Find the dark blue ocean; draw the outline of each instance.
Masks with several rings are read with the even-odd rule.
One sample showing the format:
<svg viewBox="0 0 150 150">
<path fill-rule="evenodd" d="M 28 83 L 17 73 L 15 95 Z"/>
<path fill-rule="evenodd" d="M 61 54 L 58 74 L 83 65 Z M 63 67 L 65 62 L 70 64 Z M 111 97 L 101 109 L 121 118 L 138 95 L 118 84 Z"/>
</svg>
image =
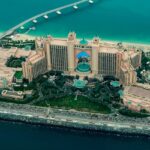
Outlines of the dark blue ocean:
<svg viewBox="0 0 150 150">
<path fill-rule="evenodd" d="M 7 122 L 0 122 L 0 150 L 150 150 L 150 139 L 142 137 L 127 137 L 110 135 L 102 134 L 85 133 L 77 131 L 71 132 L 71 131 L 56 129 L 44 126 L 39 126 L 23 124 Z"/>
<path fill-rule="evenodd" d="M 73 11 L 66 15 L 62 15 L 49 20 L 37 26 L 36 31 L 29 34 L 36 35 L 45 35 L 50 34 L 56 36 L 66 37 L 69 31 L 73 31 L 77 32 L 78 37 L 84 37 L 91 38 L 96 35 L 99 35 L 102 39 L 107 40 L 112 40 L 132 42 L 150 43 L 150 0 L 97 0 L 100 1 L 91 7 L 87 7 L 83 9 L 79 9 L 78 11 Z M 0 31 L 6 31 L 6 30 L 22 21 L 39 13 L 73 2 L 77 1 L 79 0 L 0 0 Z"/>
</svg>

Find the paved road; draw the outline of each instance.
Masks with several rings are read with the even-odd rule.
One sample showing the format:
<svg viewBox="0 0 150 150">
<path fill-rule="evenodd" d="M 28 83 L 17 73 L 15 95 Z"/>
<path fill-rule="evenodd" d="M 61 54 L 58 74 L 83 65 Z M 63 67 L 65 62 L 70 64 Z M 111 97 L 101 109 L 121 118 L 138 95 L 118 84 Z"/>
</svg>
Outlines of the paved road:
<svg viewBox="0 0 150 150">
<path fill-rule="evenodd" d="M 75 111 L 65 111 L 60 109 L 58 110 L 50 108 L 42 108 L 27 106 L 22 106 L 11 104 L 7 105 L 9 104 L 0 103 L 0 113 L 11 114 L 28 117 L 42 118 L 44 119 L 57 121 L 66 122 L 70 122 L 80 124 L 101 126 L 102 125 L 107 125 L 108 127 L 119 128 L 131 128 L 136 127 L 136 129 L 141 129 L 139 130 L 146 129 L 150 131 L 150 119 L 138 119 L 134 121 L 135 120 L 125 118 L 124 120 L 120 120 L 119 118 L 123 118 L 123 116 L 118 116 L 118 119 L 114 118 L 114 121 L 112 117 L 108 117 L 108 115 L 97 115 L 96 113 L 96 117 L 92 117 L 93 115 L 94 114 L 83 113 Z"/>
</svg>

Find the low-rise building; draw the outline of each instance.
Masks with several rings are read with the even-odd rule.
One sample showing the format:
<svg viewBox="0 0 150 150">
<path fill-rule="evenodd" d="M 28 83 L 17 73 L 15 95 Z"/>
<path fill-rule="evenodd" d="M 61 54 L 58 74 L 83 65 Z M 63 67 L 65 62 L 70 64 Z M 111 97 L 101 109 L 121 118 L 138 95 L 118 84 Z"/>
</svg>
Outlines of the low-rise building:
<svg viewBox="0 0 150 150">
<path fill-rule="evenodd" d="M 129 86 L 131 87 L 126 87 L 125 91 L 124 92 L 123 101 L 125 106 L 126 106 L 130 109 L 136 111 L 147 110 L 145 111 L 150 112 L 150 93 L 149 89 L 146 89 L 142 87 L 138 86 Z"/>
<path fill-rule="evenodd" d="M 16 73 L 17 77 L 19 77 L 17 72 L 21 72 L 22 70 L 22 68 L 11 68 L 6 66 L 6 63 L 9 57 L 13 56 L 17 58 L 24 57 L 28 57 L 33 55 L 37 52 L 33 51 L 30 51 L 32 50 L 27 51 L 23 49 L 14 48 L 8 49 L 6 49 L 0 48 L 0 88 L 7 88 L 11 87 L 11 86 L 13 82 L 14 76 Z M 17 82 L 22 82 L 22 79 L 23 77 L 19 78 L 15 78 Z"/>
<path fill-rule="evenodd" d="M 1 67 L 0 70 L 0 88 L 7 88 L 11 87 L 13 80 L 13 79 L 15 72 L 12 68 L 5 67 Z"/>
<path fill-rule="evenodd" d="M 1 94 L 3 97 L 17 99 L 23 99 L 24 97 L 24 96 L 23 92 L 19 91 L 17 93 L 17 91 L 3 90 Z"/>
</svg>

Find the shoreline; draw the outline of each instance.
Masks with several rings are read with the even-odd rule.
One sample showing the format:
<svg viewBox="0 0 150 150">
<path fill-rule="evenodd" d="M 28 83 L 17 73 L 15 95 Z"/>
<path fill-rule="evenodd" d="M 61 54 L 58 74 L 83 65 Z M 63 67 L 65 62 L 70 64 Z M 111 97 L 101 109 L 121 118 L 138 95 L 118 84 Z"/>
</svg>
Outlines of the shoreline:
<svg viewBox="0 0 150 150">
<path fill-rule="evenodd" d="M 3 120 L 11 121 L 16 122 L 21 122 L 29 124 L 46 125 L 50 127 L 54 127 L 65 128 L 69 130 L 72 129 L 79 130 L 83 131 L 82 130 L 94 132 L 100 132 L 124 135 L 138 135 L 143 136 L 150 137 L 150 125 L 149 120 L 150 118 L 144 118 L 148 123 L 149 124 L 145 125 L 146 123 L 142 121 L 142 118 L 134 120 L 134 119 L 125 117 L 125 121 L 118 121 L 118 118 L 107 115 L 91 113 L 75 111 L 76 110 L 66 110 L 40 107 L 28 105 L 22 105 L 14 104 L 10 103 L 0 102 L 0 119 Z M 124 116 L 120 116 L 121 118 Z"/>
<path fill-rule="evenodd" d="M 112 44 L 123 43 L 123 45 L 128 46 L 134 46 L 132 47 L 136 46 L 134 47 L 145 48 L 150 48 L 150 42 L 149 44 L 147 43 L 146 43 L 142 42 L 144 43 L 140 42 L 126 42 L 125 40 L 125 42 L 122 40 L 118 41 L 120 40 L 110 40 L 104 39 L 104 40 L 100 38 L 102 42 L 109 44 Z M 38 35 L 40 36 L 36 35 L 24 34 L 18 34 L 18 37 L 14 40 L 26 40 L 26 39 L 30 40 L 34 40 L 38 37 L 45 37 L 47 36 L 42 36 Z M 53 36 L 53 38 L 58 39 L 66 39 L 66 37 Z M 91 38 L 85 38 L 90 41 L 91 40 L 93 39 Z M 0 32 L 0 36 L 2 33 L 4 32 Z M 81 38 L 76 38 L 79 39 L 83 39 Z"/>
<path fill-rule="evenodd" d="M 123 133 L 115 131 L 99 130 L 86 129 L 80 128 L 69 127 L 57 125 L 53 125 L 42 123 L 36 123 L 23 121 L 19 120 L 7 119 L 0 118 L 0 122 L 17 123 L 15 124 L 23 125 L 23 124 L 31 126 L 38 126 L 45 127 L 56 130 L 57 131 L 68 132 L 78 134 L 93 135 L 106 135 L 110 136 L 108 135 L 115 136 L 122 136 L 128 138 L 128 137 L 132 138 L 133 137 L 138 138 L 142 137 L 144 138 L 148 138 L 149 140 L 150 136 L 150 135 L 143 134 L 131 133 Z"/>
</svg>

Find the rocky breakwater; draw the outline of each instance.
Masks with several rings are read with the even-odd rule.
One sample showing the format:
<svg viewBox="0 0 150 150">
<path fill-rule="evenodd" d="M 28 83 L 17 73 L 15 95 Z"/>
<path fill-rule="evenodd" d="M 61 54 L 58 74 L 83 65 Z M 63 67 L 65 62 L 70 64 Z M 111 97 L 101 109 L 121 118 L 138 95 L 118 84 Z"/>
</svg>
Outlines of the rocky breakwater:
<svg viewBox="0 0 150 150">
<path fill-rule="evenodd" d="M 117 133 L 126 134 L 138 134 L 150 136 L 150 118 L 133 118 L 125 117 L 121 115 L 113 116 L 115 115 L 105 115 L 94 113 L 81 112 L 73 110 L 66 110 L 49 108 L 30 106 L 32 105 L 21 105 L 2 102 L 0 102 L 0 119 L 16 121 L 27 122 L 26 123 L 41 124 L 56 126 L 67 127 L 71 128 L 89 130 L 100 131 L 104 131 Z"/>
</svg>

